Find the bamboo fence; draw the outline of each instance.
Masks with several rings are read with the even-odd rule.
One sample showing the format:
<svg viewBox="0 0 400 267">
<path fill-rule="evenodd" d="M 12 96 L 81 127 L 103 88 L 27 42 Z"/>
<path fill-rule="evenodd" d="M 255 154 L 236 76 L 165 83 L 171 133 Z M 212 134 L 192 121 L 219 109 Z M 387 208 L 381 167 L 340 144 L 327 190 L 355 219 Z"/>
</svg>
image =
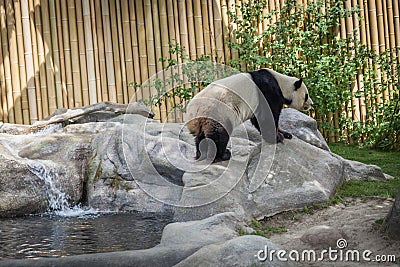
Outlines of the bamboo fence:
<svg viewBox="0 0 400 267">
<path fill-rule="evenodd" d="M 49 115 L 58 108 L 72 108 L 104 101 L 114 101 L 120 103 L 127 103 L 141 99 L 148 100 L 154 92 L 147 88 L 141 89 L 129 86 L 134 83 L 142 84 L 165 67 L 166 63 L 159 60 L 161 57 L 175 60 L 180 63 L 186 60 L 169 51 L 168 43 L 177 43 L 184 47 L 184 52 L 191 60 L 203 55 L 213 55 L 213 60 L 222 63 L 238 56 L 236 51 L 230 49 L 227 42 L 234 41 L 232 31 L 236 28 L 227 15 L 227 11 L 240 12 L 235 6 L 240 0 L 65 0 L 0 0 L 0 121 L 21 124 L 31 124 Z M 358 6 L 361 10 L 360 14 L 343 20 L 337 32 L 342 37 L 353 31 L 357 32 L 361 42 L 379 53 L 390 48 L 400 47 L 400 35 L 399 0 L 348 0 L 344 3 L 347 8 Z M 362 100 L 355 98 L 347 109 L 348 116 L 355 120 L 366 120 L 367 111 L 374 108 Z M 170 99 L 155 108 L 156 118 L 162 121 L 169 120 L 168 110 L 177 103 L 178 99 Z M 281 8 L 285 1 L 267 0 L 265 11 Z M 361 72 L 355 80 L 353 90 L 354 94 L 363 87 Z M 392 93 L 388 90 L 377 97 L 376 101 L 390 98 Z M 338 119 L 338 114 L 329 114 L 334 124 Z M 257 27 L 261 31 L 267 26 L 267 21 Z M 298 3 L 306 4 L 312 0 L 297 0 Z M 328 135 L 330 141 L 336 140 L 338 136 Z M 274 16 L 270 19 L 273 22 L 280 18 Z"/>
</svg>

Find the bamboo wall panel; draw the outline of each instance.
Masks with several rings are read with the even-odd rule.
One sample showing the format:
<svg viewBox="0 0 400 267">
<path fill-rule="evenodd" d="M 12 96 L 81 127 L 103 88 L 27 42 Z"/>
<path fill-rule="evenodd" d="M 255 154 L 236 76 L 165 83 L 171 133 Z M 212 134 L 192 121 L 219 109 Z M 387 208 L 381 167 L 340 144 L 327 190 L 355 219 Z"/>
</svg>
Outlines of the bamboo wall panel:
<svg viewBox="0 0 400 267">
<path fill-rule="evenodd" d="M 159 78 L 169 74 L 162 72 L 167 63 L 159 58 L 175 60 L 180 63 L 186 61 L 175 53 L 170 53 L 168 43 L 177 43 L 184 47 L 184 53 L 192 60 L 204 54 L 213 56 L 213 60 L 223 63 L 239 55 L 228 47 L 227 41 L 234 41 L 232 31 L 236 28 L 227 15 L 226 11 L 239 12 L 235 4 L 240 4 L 239 0 L 50 0 L 0 0 L 0 121 L 5 122 L 26 124 L 33 123 L 48 116 L 58 108 L 71 108 L 103 101 L 115 101 L 121 103 L 128 103 L 133 100 L 149 99 L 152 93 L 149 89 L 133 88 L 130 84 L 141 84 L 157 73 Z M 343 4 L 348 8 L 358 6 L 361 12 L 351 18 L 343 19 L 337 31 L 339 36 L 343 37 L 355 30 L 360 41 L 377 52 L 400 46 L 399 0 L 348 0 Z M 354 99 L 350 105 L 343 108 L 352 119 L 361 121 L 366 120 L 367 111 L 374 111 L 374 102 L 367 103 L 362 99 Z M 155 109 L 157 119 L 164 121 L 169 120 L 168 111 L 179 99 L 170 99 Z M 285 1 L 267 0 L 265 12 L 281 8 Z M 363 87 L 361 71 L 352 88 L 354 94 Z M 392 96 L 388 90 L 378 97 L 386 100 Z M 260 31 L 268 26 L 269 20 L 257 26 Z M 330 114 L 333 121 L 337 121 L 338 114 Z M 297 3 L 304 4 L 312 0 L 297 0 Z M 276 14 L 271 19 L 272 23 L 279 19 Z M 330 136 L 330 140 L 336 140 L 338 136 Z"/>
</svg>

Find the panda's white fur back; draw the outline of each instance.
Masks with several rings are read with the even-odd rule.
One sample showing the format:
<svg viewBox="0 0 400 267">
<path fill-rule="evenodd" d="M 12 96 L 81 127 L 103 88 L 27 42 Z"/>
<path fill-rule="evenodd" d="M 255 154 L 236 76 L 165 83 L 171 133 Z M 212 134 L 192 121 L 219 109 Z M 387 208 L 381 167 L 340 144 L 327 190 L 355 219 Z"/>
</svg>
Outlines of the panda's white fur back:
<svg viewBox="0 0 400 267">
<path fill-rule="evenodd" d="M 258 90 L 249 73 L 241 73 L 213 82 L 197 94 L 195 98 L 190 101 L 187 107 L 186 121 L 189 121 L 198 117 L 207 117 L 219 121 L 218 114 L 223 114 L 229 120 L 233 127 L 240 125 L 243 122 L 251 118 L 259 103 L 259 97 Z M 231 112 L 224 112 L 228 109 Z"/>
</svg>

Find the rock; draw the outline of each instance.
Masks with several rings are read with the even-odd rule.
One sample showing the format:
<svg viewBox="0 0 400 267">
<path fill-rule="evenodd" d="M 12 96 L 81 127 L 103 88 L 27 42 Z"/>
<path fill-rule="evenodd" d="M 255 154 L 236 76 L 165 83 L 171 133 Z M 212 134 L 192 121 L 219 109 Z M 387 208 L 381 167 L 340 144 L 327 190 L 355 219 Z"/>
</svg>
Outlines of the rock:
<svg viewBox="0 0 400 267">
<path fill-rule="evenodd" d="M 221 244 L 214 244 L 206 246 L 202 248 L 175 266 L 177 267 L 194 266 L 263 266 L 277 267 L 282 266 L 292 266 L 287 262 L 277 260 L 277 253 L 274 253 L 271 261 L 267 259 L 263 261 L 264 251 L 279 250 L 279 248 L 268 239 L 260 236 L 250 235 L 244 236 L 236 237 Z M 261 249 L 260 255 L 261 261 L 257 256 Z"/>
<path fill-rule="evenodd" d="M 122 104 L 110 102 L 106 102 L 96 103 L 88 106 L 82 107 L 78 107 L 71 109 L 62 108 L 58 109 L 52 114 L 41 121 L 36 122 L 35 125 L 47 124 L 50 122 L 59 122 L 76 123 L 81 124 L 91 122 L 102 122 L 107 121 L 121 114 L 138 114 L 147 118 L 154 118 L 154 113 L 141 101 L 137 102 L 133 102 L 129 104 Z"/>
<path fill-rule="evenodd" d="M 309 244 L 315 248 L 323 248 L 327 249 L 330 247 L 334 249 L 338 246 L 337 245 L 338 240 L 343 239 L 344 235 L 337 229 L 329 226 L 323 225 L 320 225 L 312 227 L 305 232 L 300 238 L 302 242 Z"/>
<path fill-rule="evenodd" d="M 400 188 L 399 188 L 395 201 L 391 209 L 388 214 L 384 220 L 383 224 L 383 228 L 389 237 L 395 240 L 400 240 Z"/>
<path fill-rule="evenodd" d="M 259 154 L 259 146 L 252 147 L 246 156 L 246 146 L 232 146 L 232 157 L 229 163 L 213 164 L 198 172 L 186 172 L 183 176 L 184 186 L 180 204 L 191 208 L 176 211 L 176 218 L 179 220 L 185 217 L 192 219 L 197 218 L 204 218 L 213 214 L 226 211 L 235 211 L 239 213 L 243 213 L 252 218 L 260 218 L 273 215 L 280 212 L 327 201 L 335 192 L 337 186 L 341 184 L 343 179 L 342 162 L 326 151 L 306 143 L 295 137 L 291 140 L 287 140 L 284 144 L 278 144 L 275 152 L 273 147 L 268 147 L 260 159 Z"/>
<path fill-rule="evenodd" d="M 339 156 L 335 155 L 337 158 L 341 158 L 343 162 L 344 168 L 344 173 L 343 173 L 345 181 L 356 180 L 364 180 L 379 181 L 383 181 L 387 180 L 387 176 L 382 172 L 381 168 L 375 165 L 371 165 L 362 163 L 360 162 L 349 160 L 344 159 Z"/>
<path fill-rule="evenodd" d="M 13 124 L 0 122 L 0 133 L 9 134 L 20 134 L 24 133 L 29 130 L 30 126 L 29 125 Z"/>
<path fill-rule="evenodd" d="M 215 215 L 202 220 L 172 223 L 167 225 L 164 229 L 160 243 L 160 246 L 171 246 L 179 244 L 185 246 L 195 246 L 202 247 L 206 245 L 223 242 L 232 238 L 238 235 L 237 231 L 236 231 L 238 223 L 238 217 L 232 212 L 223 213 Z"/>
<path fill-rule="evenodd" d="M 325 140 L 322 135 L 319 131 L 317 127 L 317 122 L 312 118 L 301 112 L 291 108 L 286 108 L 282 110 L 279 122 L 280 127 L 300 139 L 315 146 L 325 150 L 330 151 L 330 150 Z"/>
<path fill-rule="evenodd" d="M 0 261 L 0 266 L 9 267 L 37 267 L 50 266 L 67 267 L 71 266 L 78 267 L 86 267 L 90 266 L 103 267 L 115 266 L 122 267 L 129 267 L 133 266 L 137 267 L 160 266 L 173 266 L 194 253 L 197 249 L 193 247 L 176 246 L 172 247 L 157 246 L 152 248 L 143 250 L 122 251 L 105 253 L 92 253 L 73 256 L 69 256 L 58 258 L 42 258 L 34 259 L 12 260 L 6 259 Z"/>
<path fill-rule="evenodd" d="M 90 163 L 87 187 L 88 204 L 95 208 L 118 211 L 133 211 L 161 212 L 171 210 L 171 206 L 179 201 L 182 189 L 181 185 L 183 172 L 164 155 L 171 155 L 176 163 L 180 159 L 180 155 L 176 153 L 177 147 L 177 139 L 169 137 L 174 131 L 168 131 L 169 127 L 176 128 L 177 124 L 164 125 L 157 123 L 156 127 L 150 126 L 145 132 L 146 122 L 144 119 L 133 124 L 120 124 L 97 135 L 92 144 L 97 153 Z M 189 145 L 181 142 L 184 150 L 189 150 Z"/>
</svg>

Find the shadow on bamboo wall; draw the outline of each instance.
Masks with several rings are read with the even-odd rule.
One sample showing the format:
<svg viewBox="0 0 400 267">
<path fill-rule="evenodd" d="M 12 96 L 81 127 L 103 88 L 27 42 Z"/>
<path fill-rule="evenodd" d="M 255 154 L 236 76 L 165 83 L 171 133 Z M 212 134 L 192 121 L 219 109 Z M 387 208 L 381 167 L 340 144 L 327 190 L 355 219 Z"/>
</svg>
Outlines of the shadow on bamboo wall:
<svg viewBox="0 0 400 267">
<path fill-rule="evenodd" d="M 104 101 L 127 103 L 131 100 L 150 99 L 150 90 L 139 90 L 129 86 L 130 83 L 144 83 L 151 76 L 161 71 L 167 63 L 159 60 L 160 58 L 177 60 L 181 64 L 183 60 L 175 53 L 170 53 L 168 43 L 175 41 L 184 47 L 184 52 L 192 59 L 204 55 L 212 55 L 215 61 L 223 63 L 237 57 L 236 53 L 228 47 L 227 40 L 233 41 L 232 32 L 236 27 L 229 21 L 227 10 L 238 12 L 232 6 L 240 0 L 59 0 L 0 0 L 1 47 L 0 52 L 0 121 L 4 122 L 29 124 L 46 117 L 60 107 L 72 108 Z M 356 16 L 342 20 L 339 34 L 343 37 L 353 30 L 359 31 L 359 39 L 377 52 L 400 45 L 399 0 L 346 0 L 346 7 L 360 5 L 362 21 Z M 164 121 L 168 119 L 168 111 L 174 104 L 175 99 L 169 99 L 153 111 L 157 114 L 157 119 Z M 362 121 L 366 103 L 359 99 L 355 99 L 352 104 L 357 108 L 349 111 L 349 116 Z M 279 9 L 285 1 L 267 0 L 266 10 Z M 354 85 L 354 92 L 363 87 L 359 76 Z M 260 32 L 267 25 L 259 25 Z M 311 0 L 300 0 L 297 2 L 306 3 Z M 336 119 L 334 113 L 331 118 Z"/>
</svg>

